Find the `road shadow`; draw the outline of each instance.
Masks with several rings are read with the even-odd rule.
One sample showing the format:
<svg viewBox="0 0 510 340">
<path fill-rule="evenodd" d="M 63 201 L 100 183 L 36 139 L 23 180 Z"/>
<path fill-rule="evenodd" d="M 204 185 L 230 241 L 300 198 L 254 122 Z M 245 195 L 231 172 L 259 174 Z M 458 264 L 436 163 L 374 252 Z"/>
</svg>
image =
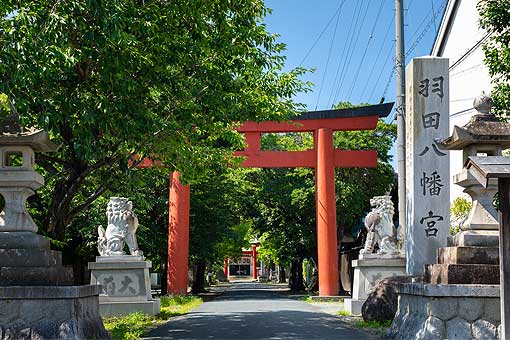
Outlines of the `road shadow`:
<svg viewBox="0 0 510 340">
<path fill-rule="evenodd" d="M 305 340 L 318 339 L 322 340 L 331 339 L 381 339 L 360 329 L 356 329 L 336 317 L 324 313 L 289 310 L 275 310 L 269 311 L 225 313 L 217 313 L 213 314 L 207 313 L 193 312 L 181 317 L 178 317 L 147 334 L 144 339 L 158 340 L 167 339 L 221 339 L 225 340 L 234 339 L 239 340 L 244 339 L 248 340 L 255 339 L 282 339 Z"/>
</svg>

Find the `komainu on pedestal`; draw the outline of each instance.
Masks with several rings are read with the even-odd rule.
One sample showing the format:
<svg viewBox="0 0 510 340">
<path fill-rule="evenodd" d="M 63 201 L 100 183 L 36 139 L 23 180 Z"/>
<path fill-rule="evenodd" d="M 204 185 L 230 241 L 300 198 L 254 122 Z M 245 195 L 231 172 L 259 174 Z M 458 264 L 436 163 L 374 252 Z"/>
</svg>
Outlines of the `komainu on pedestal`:
<svg viewBox="0 0 510 340">
<path fill-rule="evenodd" d="M 108 203 L 107 210 L 108 225 L 106 230 L 101 226 L 98 227 L 98 250 L 101 256 L 124 255 L 126 254 L 124 250 L 125 244 L 128 246 L 130 254 L 136 256 L 142 256 L 143 252 L 139 249 L 136 237 L 136 233 L 138 226 L 138 219 L 132 210 L 132 202 L 126 198 L 116 197 L 112 197 Z"/>
<path fill-rule="evenodd" d="M 158 314 L 160 310 L 160 300 L 152 298 L 149 271 L 152 262 L 144 260 L 143 253 L 138 247 L 136 236 L 136 231 L 138 227 L 138 220 L 133 211 L 132 201 L 122 197 L 111 197 L 106 212 L 108 224 L 106 230 L 102 226 L 98 226 L 98 251 L 101 256 L 96 257 L 96 262 L 89 262 L 89 268 L 91 272 L 91 284 L 102 286 L 103 293 L 100 297 L 100 311 L 102 316 L 116 316 L 139 312 L 150 315 Z M 130 256 L 124 250 L 126 244 L 129 249 Z"/>
<path fill-rule="evenodd" d="M 391 200 L 391 196 L 376 196 L 371 199 L 370 203 L 373 208 L 367 215 L 365 218 L 365 226 L 367 230 L 367 238 L 364 247 L 360 252 L 362 254 L 371 254 L 375 252 L 376 245 L 378 248 L 377 254 L 400 254 L 400 250 L 398 246 L 397 233 L 397 229 L 393 223 L 394 208 Z"/>
<path fill-rule="evenodd" d="M 393 223 L 394 207 L 390 196 L 376 196 L 371 199 L 370 203 L 373 208 L 365 218 L 365 226 L 367 230 L 367 238 L 364 247 L 360 252 L 359 259 L 351 261 L 354 269 L 354 277 L 352 298 L 345 300 L 345 308 L 350 314 L 357 315 L 362 314 L 362 308 L 367 298 L 379 281 L 389 277 L 405 275 L 405 258 L 401 255 L 401 251 L 397 237 L 397 229 Z"/>
</svg>

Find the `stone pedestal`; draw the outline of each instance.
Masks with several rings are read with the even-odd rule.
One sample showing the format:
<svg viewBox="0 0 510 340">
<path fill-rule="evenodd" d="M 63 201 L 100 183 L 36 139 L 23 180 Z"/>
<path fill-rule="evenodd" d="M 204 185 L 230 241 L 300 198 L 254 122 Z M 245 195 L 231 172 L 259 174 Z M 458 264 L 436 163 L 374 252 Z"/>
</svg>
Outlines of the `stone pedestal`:
<svg viewBox="0 0 510 340">
<path fill-rule="evenodd" d="M 363 254 L 360 259 L 351 261 L 354 269 L 354 278 L 352 298 L 344 299 L 344 309 L 352 315 L 360 315 L 362 306 L 378 281 L 388 277 L 406 275 L 406 262 L 405 258 L 398 255 L 379 255 L 377 254 L 369 255 Z"/>
<path fill-rule="evenodd" d="M 476 339 L 485 340 L 498 340 L 500 320 L 499 285 L 444 285 L 411 283 L 409 284 L 399 284 L 397 288 L 398 294 L 398 309 L 388 335 L 389 339 L 398 340 L 432 339 L 437 340 L 443 339 L 456 340 Z"/>
<path fill-rule="evenodd" d="M 19 339 L 111 339 L 104 327 L 99 312 L 99 287 L 91 285 L 79 286 L 73 286 L 73 268 L 62 265 L 62 256 L 60 252 L 50 250 L 49 241 L 41 236 L 31 232 L 0 232 L 0 340 Z"/>
<path fill-rule="evenodd" d="M 99 298 L 100 312 L 102 316 L 113 316 L 126 315 L 135 312 L 140 312 L 150 315 L 157 315 L 160 311 L 160 299 L 152 299 L 149 271 L 152 265 L 150 261 L 144 261 L 142 256 L 123 255 L 121 256 L 100 256 L 96 257 L 96 262 L 90 262 L 88 266 L 91 271 L 91 285 L 101 285 L 103 290 Z"/>
<path fill-rule="evenodd" d="M 466 246 L 468 247 L 458 246 L 448 247 L 438 249 L 437 263 L 433 264 L 429 264 L 425 266 L 424 282 L 436 284 L 499 284 L 499 257 L 498 248 L 494 247 Z"/>
<path fill-rule="evenodd" d="M 0 339 L 112 339 L 104 327 L 99 313 L 98 298 L 99 290 L 98 286 L 88 285 L 84 286 L 28 286 L 0 287 Z"/>
</svg>

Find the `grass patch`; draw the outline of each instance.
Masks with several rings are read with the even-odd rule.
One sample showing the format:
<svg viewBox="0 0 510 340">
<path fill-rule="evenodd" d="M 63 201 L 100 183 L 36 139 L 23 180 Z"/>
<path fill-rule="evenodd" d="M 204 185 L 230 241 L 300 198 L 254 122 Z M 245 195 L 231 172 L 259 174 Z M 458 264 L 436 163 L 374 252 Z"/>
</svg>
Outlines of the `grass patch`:
<svg viewBox="0 0 510 340">
<path fill-rule="evenodd" d="M 202 299 L 194 296 L 188 296 L 183 295 L 179 296 L 166 296 L 161 298 L 161 306 L 160 313 L 157 317 L 163 320 L 167 320 L 171 317 L 188 313 L 192 309 L 198 307 L 203 302 Z"/>
<path fill-rule="evenodd" d="M 375 329 L 380 328 L 387 328 L 391 326 L 391 320 L 389 320 L 384 322 L 374 321 L 359 321 L 355 323 L 356 327 L 363 328 L 371 328 Z"/>
<path fill-rule="evenodd" d="M 299 300 L 301 300 L 308 303 L 317 303 L 334 304 L 343 303 L 344 301 L 344 299 L 343 298 L 335 299 L 330 299 L 324 298 L 326 299 L 321 299 L 320 296 L 316 296 L 306 295 Z"/>
<path fill-rule="evenodd" d="M 312 298 L 313 297 L 306 295 L 308 296 L 304 296 L 301 298 L 299 299 L 305 302 L 310 303 L 314 302 Z"/>
<path fill-rule="evenodd" d="M 153 317 L 145 315 L 140 312 L 133 313 L 122 317 L 108 317 L 103 319 L 103 322 L 106 328 L 115 340 L 134 340 L 140 337 L 152 328 L 169 319 L 174 316 L 185 314 L 202 303 L 202 299 L 194 296 L 176 296 L 166 297 L 161 297 L 161 306 L 160 313 Z"/>
<path fill-rule="evenodd" d="M 346 310 L 342 310 L 337 313 L 337 314 L 341 316 L 349 316 L 351 315 L 350 312 L 349 312 Z"/>
</svg>

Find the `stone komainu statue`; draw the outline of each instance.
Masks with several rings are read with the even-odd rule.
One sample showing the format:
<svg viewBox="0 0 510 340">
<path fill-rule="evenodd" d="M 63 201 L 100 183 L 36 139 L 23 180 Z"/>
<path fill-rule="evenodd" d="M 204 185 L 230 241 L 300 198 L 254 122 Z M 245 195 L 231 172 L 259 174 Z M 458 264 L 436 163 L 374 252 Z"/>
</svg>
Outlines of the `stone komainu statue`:
<svg viewBox="0 0 510 340">
<path fill-rule="evenodd" d="M 364 248 L 361 251 L 362 254 L 370 254 L 374 252 L 376 243 L 379 247 L 378 254 L 399 254 L 400 250 L 398 246 L 397 235 L 397 230 L 393 223 L 394 208 L 391 200 L 391 196 L 375 196 L 370 201 L 370 203 L 373 208 L 371 212 L 369 212 L 365 218 L 365 224 L 368 233 Z"/>
<path fill-rule="evenodd" d="M 98 250 L 101 256 L 125 255 L 124 249 L 124 245 L 127 244 L 131 255 L 144 255 L 138 247 L 136 236 L 136 231 L 138 227 L 138 220 L 132 209 L 132 202 L 126 198 L 118 197 L 111 197 L 107 207 L 107 213 L 108 225 L 106 230 L 101 226 L 98 227 Z"/>
</svg>

